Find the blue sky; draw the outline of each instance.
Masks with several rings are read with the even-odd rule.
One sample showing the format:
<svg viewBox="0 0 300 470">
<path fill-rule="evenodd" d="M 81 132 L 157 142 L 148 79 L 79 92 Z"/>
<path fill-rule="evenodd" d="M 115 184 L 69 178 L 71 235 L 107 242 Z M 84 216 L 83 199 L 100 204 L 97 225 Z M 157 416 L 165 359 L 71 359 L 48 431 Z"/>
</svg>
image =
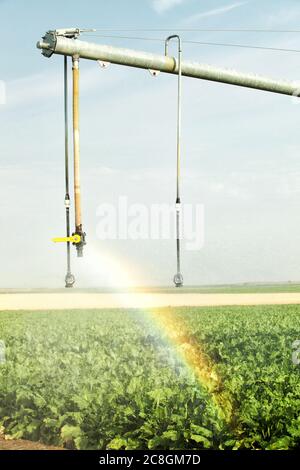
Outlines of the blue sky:
<svg viewBox="0 0 300 470">
<path fill-rule="evenodd" d="M 300 2 L 271 0 L 227 1 L 165 0 L 125 1 L 52 1 L 50 6 L 36 1 L 0 0 L 1 79 L 6 84 L 7 102 L 0 106 L 0 199 L 3 248 L 0 287 L 61 286 L 64 273 L 64 247 L 51 246 L 50 237 L 64 234 L 64 210 L 62 82 L 62 57 L 43 58 L 34 45 L 48 29 L 73 26 L 88 28 L 165 28 L 174 33 L 180 28 L 242 28 L 299 29 Z M 190 79 L 183 80 L 183 198 L 185 202 L 205 204 L 205 244 L 202 251 L 184 254 L 183 269 L 187 283 L 196 284 L 300 279 L 300 174 L 299 107 L 291 98 Z M 81 139 L 84 221 L 90 244 L 139 271 L 141 283 L 169 284 L 174 270 L 174 241 L 100 242 L 96 240 L 97 208 L 101 202 L 115 202 L 119 195 L 127 195 L 131 202 L 172 202 L 174 198 L 176 87 L 175 77 L 161 75 L 154 80 L 144 71 L 115 66 L 103 71 L 93 62 L 81 61 Z M 200 62 L 300 82 L 299 69 L 300 54 L 204 46 L 185 44 L 183 57 Z M 208 33 L 182 33 L 183 38 L 217 42 L 230 42 L 300 49 L 300 34 Z M 106 285 L 104 272 L 88 270 L 84 260 L 74 260 L 74 269 L 78 276 L 78 285 Z M 162 45 L 158 42 L 93 37 L 93 41 L 161 53 Z M 166 32 L 129 33 L 162 39 Z"/>
</svg>

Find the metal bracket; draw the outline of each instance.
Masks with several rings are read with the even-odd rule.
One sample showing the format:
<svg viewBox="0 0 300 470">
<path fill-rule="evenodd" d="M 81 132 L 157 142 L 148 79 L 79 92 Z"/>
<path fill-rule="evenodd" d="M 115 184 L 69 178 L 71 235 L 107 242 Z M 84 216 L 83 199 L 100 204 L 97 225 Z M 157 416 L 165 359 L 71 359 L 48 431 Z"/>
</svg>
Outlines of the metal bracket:
<svg viewBox="0 0 300 470">
<path fill-rule="evenodd" d="M 62 29 L 58 29 L 54 30 L 54 32 L 56 35 L 57 36 L 64 36 L 64 37 L 76 39 L 81 33 L 88 32 L 94 32 L 97 30 L 93 29 L 89 29 L 71 28 L 66 28 Z"/>
<path fill-rule="evenodd" d="M 159 70 L 152 69 L 148 69 L 150 74 L 154 77 L 158 76 L 160 72 Z"/>
<path fill-rule="evenodd" d="M 97 60 L 97 62 L 101 68 L 108 68 L 110 64 L 111 63 L 107 61 Z"/>
<path fill-rule="evenodd" d="M 51 57 L 55 51 L 57 41 L 57 37 L 63 37 L 76 40 L 81 33 L 90 32 L 94 32 L 97 30 L 92 29 L 68 28 L 52 30 L 46 32 L 45 36 L 42 37 L 42 41 L 37 42 L 37 47 L 42 49 L 42 54 L 46 57 Z"/>
</svg>

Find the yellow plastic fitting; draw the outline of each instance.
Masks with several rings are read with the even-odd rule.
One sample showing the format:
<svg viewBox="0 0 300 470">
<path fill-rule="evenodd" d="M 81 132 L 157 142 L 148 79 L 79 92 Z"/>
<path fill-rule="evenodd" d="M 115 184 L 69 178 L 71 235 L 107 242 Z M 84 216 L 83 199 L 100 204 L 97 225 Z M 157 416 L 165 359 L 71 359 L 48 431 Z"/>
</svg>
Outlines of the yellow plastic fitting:
<svg viewBox="0 0 300 470">
<path fill-rule="evenodd" d="M 81 237 L 79 234 L 75 234 L 69 237 L 57 237 L 52 239 L 53 242 L 56 243 L 65 242 L 69 242 L 77 244 L 81 242 Z"/>
</svg>

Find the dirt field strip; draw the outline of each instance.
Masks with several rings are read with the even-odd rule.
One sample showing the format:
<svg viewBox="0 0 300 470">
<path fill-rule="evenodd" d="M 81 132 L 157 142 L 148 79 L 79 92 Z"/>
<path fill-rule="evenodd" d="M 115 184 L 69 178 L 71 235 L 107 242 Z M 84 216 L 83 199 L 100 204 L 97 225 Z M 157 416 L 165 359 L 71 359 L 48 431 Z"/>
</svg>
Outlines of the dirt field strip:
<svg viewBox="0 0 300 470">
<path fill-rule="evenodd" d="M 185 293 L 181 294 L 145 293 L 118 293 L 114 294 L 110 293 L 71 293 L 40 293 L 0 294 L 0 310 L 36 310 L 79 309 L 129 308 L 142 308 L 194 306 L 220 306 L 243 305 L 271 305 L 300 304 L 300 293 L 283 293 L 239 294 L 211 294 Z"/>
<path fill-rule="evenodd" d="M 5 450 L 64 450 L 64 449 L 52 446 L 48 446 L 43 444 L 39 442 L 28 441 L 24 440 L 6 440 L 2 437 L 0 435 L 0 451 Z"/>
</svg>

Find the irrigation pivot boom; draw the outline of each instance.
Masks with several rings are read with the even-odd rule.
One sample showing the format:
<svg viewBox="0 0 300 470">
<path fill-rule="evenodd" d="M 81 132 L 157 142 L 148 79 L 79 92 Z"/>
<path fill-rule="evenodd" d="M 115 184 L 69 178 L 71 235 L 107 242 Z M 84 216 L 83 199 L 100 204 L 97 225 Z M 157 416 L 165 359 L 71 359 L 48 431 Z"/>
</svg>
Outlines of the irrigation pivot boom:
<svg viewBox="0 0 300 470">
<path fill-rule="evenodd" d="M 172 57 L 128 49 L 92 43 L 77 39 L 77 35 L 72 37 L 62 34 L 61 31 L 72 31 L 73 30 L 62 30 L 48 31 L 41 41 L 38 41 L 37 46 L 42 52 L 44 56 L 50 57 L 54 54 L 66 55 L 72 57 L 77 56 L 84 59 L 107 62 L 121 65 L 153 70 L 174 74 L 178 74 L 178 65 L 176 59 Z M 182 61 L 182 75 L 189 77 L 218 82 L 281 94 L 298 96 L 300 94 L 299 85 L 284 81 L 276 80 L 249 74 L 245 74 L 234 71 L 202 64 L 195 62 Z M 81 31 L 77 27 L 73 31 Z"/>
<path fill-rule="evenodd" d="M 75 226 L 75 231 L 71 237 L 68 225 L 69 210 L 67 207 L 67 236 L 54 239 L 54 241 L 63 241 L 68 243 L 68 268 L 65 286 L 69 287 L 73 284 L 75 280 L 70 271 L 69 246 L 71 241 L 76 247 L 78 256 L 82 256 L 85 239 L 85 234 L 82 227 L 81 214 L 80 171 L 79 162 L 80 153 L 79 144 L 79 59 L 93 60 L 106 65 L 110 63 L 150 70 L 153 75 L 161 72 L 178 75 L 178 100 L 177 123 L 177 183 L 176 214 L 177 272 L 174 277 L 175 286 L 181 286 L 183 281 L 180 265 L 180 238 L 179 234 L 180 224 L 180 144 L 181 118 L 181 76 L 189 77 L 243 87 L 274 93 L 300 97 L 300 90 L 298 84 L 280 80 L 276 80 L 255 75 L 247 74 L 194 62 L 183 61 L 181 57 L 181 43 L 179 35 L 173 35 L 168 37 L 165 44 L 165 54 L 162 55 L 82 41 L 78 39 L 81 32 L 94 30 L 81 30 L 77 28 L 49 30 L 37 44 L 37 48 L 41 49 L 44 57 L 50 57 L 54 54 L 63 55 L 65 62 L 65 98 L 66 96 L 66 56 L 72 57 L 73 69 L 73 137 L 74 171 Z M 168 41 L 174 38 L 178 38 L 178 55 L 177 59 L 168 55 Z M 67 108 L 65 99 L 65 108 L 66 128 L 67 130 Z M 68 178 L 66 184 L 66 195 L 68 195 Z M 68 274 L 71 285 L 67 285 Z M 69 168 L 66 166 L 66 176 Z M 66 149 L 67 147 L 67 133 L 66 135 Z M 66 165 L 68 161 L 66 152 Z"/>
</svg>

